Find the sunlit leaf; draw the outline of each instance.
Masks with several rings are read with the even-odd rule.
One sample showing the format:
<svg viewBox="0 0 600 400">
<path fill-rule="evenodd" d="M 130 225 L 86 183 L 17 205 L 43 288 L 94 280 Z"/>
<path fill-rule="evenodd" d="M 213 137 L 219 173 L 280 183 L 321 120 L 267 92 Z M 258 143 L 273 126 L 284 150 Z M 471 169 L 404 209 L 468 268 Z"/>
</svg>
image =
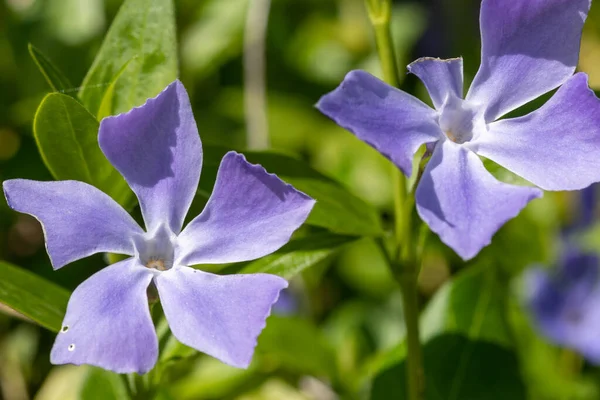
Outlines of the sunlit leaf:
<svg viewBox="0 0 600 400">
<path fill-rule="evenodd" d="M 45 279 L 28 271 L 5 262 L 0 262 L 0 302 L 46 328 L 56 332 L 61 328 L 62 320 L 66 311 L 66 306 L 70 295 L 68 291 Z"/>
<path fill-rule="evenodd" d="M 125 63 L 112 79 L 103 96 L 97 116 L 97 120 L 100 121 L 104 118 L 111 115 L 113 108 L 113 104 L 115 92 L 115 88 L 118 80 L 121 76 L 126 70 L 133 58 Z"/>
<path fill-rule="evenodd" d="M 130 64 L 118 79 L 114 89 L 111 114 L 115 114 L 127 111 L 144 103 L 147 99 L 155 96 L 177 77 L 178 64 L 173 0 L 125 0 L 114 20 L 94 61 L 83 82 L 79 97 L 87 109 L 94 115 L 98 115 L 104 95 L 113 79 L 126 64 L 131 60 Z"/>
<path fill-rule="evenodd" d="M 79 103 L 74 99 L 66 95 L 58 93 L 53 93 L 46 96 L 38 108 L 34 121 L 34 132 L 37 144 L 45 164 L 56 179 L 61 180 L 77 180 L 91 184 L 108 194 L 125 207 L 130 207 L 133 198 L 133 194 L 120 174 L 108 161 L 100 150 L 97 139 L 99 125 L 96 119 Z"/>
<path fill-rule="evenodd" d="M 246 265 L 238 272 L 243 273 L 268 273 L 278 275 L 286 279 L 290 279 L 305 269 L 315 265 L 322 261 L 334 253 L 339 247 L 356 239 L 356 237 L 335 235 L 324 233 L 294 240 L 276 252 Z"/>
<path fill-rule="evenodd" d="M 28 46 L 29 53 L 53 91 L 58 92 L 65 92 L 72 88 L 72 86 L 68 79 L 42 52 L 30 43 Z"/>
</svg>

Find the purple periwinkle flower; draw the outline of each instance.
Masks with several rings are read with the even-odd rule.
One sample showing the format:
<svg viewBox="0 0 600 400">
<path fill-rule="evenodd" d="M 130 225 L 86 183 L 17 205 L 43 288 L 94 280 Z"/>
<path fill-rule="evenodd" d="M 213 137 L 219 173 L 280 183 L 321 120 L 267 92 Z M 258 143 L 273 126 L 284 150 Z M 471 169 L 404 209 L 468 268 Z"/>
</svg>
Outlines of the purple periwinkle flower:
<svg viewBox="0 0 600 400">
<path fill-rule="evenodd" d="M 228 152 L 221 162 L 213 192 L 204 210 L 182 230 L 184 219 L 197 189 L 202 161 L 202 147 L 188 96 L 182 84 L 177 80 L 156 97 L 124 114 L 101 120 L 98 142 L 105 155 L 124 177 L 137 196 L 146 226 L 146 232 L 111 198 L 94 187 L 78 181 L 39 182 L 19 179 L 4 182 L 4 189 L 9 205 L 15 210 L 33 215 L 43 224 L 48 254 L 55 269 L 98 252 L 121 253 L 132 257 L 101 270 L 82 283 L 71 296 L 61 330 L 51 352 L 52 364 L 90 364 L 121 373 L 150 371 L 158 359 L 158 344 L 148 305 L 147 290 L 151 282 L 156 286 L 166 318 L 175 337 L 183 343 L 236 367 L 247 367 L 251 360 L 258 335 L 264 327 L 272 305 L 287 282 L 279 277 L 267 274 L 215 275 L 188 267 L 194 264 L 228 263 L 256 259 L 279 249 L 306 219 L 315 201 L 235 152 Z"/>
<path fill-rule="evenodd" d="M 552 273 L 546 269 L 538 267 L 528 270 L 525 278 L 526 288 L 528 292 L 528 305 L 531 311 L 535 324 L 542 334 L 558 345 L 577 350 L 590 361 L 600 365 L 600 339 L 598 335 L 600 328 L 600 287 L 598 283 L 600 263 L 597 256 L 579 252 L 571 249 L 566 255 L 558 269 Z"/>
<path fill-rule="evenodd" d="M 497 181 L 485 168 L 478 155 L 488 158 L 545 190 L 571 190 L 580 189 L 600 180 L 600 102 L 588 87 L 586 74 L 573 75 L 578 58 L 582 28 L 592 0 L 482 0 L 480 22 L 482 41 L 481 66 L 467 94 L 464 98 L 462 58 L 446 60 L 422 58 L 409 65 L 408 70 L 420 78 L 429 92 L 434 108 L 362 71 L 351 71 L 339 87 L 322 98 L 317 105 L 323 113 L 389 158 L 406 175 L 412 175 L 412 158 L 419 147 L 426 143 L 433 152 L 416 190 L 416 205 L 419 215 L 440 238 L 464 259 L 471 259 L 486 245 L 501 226 L 520 212 L 528 202 L 543 195 L 538 188 L 514 186 Z M 555 95 L 542 108 L 520 118 L 498 120 L 501 116 L 560 86 Z"/>
</svg>

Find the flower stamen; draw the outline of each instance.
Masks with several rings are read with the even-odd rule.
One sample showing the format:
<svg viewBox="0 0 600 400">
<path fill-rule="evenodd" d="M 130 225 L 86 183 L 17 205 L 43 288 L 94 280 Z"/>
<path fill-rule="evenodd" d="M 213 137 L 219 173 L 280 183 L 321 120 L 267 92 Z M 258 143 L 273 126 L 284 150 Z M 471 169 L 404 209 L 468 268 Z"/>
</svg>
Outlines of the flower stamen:
<svg viewBox="0 0 600 400">
<path fill-rule="evenodd" d="M 161 271 L 165 271 L 168 269 L 165 265 L 165 263 L 163 259 L 157 259 L 151 258 L 146 264 L 145 266 L 150 269 L 155 269 Z"/>
<path fill-rule="evenodd" d="M 456 143 L 461 143 L 457 137 L 458 136 L 455 136 L 453 132 L 449 130 L 450 131 L 446 131 L 445 134 L 447 137 L 447 138 Z"/>
</svg>

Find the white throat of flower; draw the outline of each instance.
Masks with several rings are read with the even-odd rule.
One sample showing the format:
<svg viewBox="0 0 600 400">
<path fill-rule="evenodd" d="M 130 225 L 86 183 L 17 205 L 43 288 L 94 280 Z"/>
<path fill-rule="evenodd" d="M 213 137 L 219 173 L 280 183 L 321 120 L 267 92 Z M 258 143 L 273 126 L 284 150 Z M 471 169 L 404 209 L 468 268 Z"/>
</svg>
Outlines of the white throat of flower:
<svg viewBox="0 0 600 400">
<path fill-rule="evenodd" d="M 134 244 L 136 251 L 136 256 L 141 264 L 153 271 L 157 273 L 168 270 L 174 267 L 177 247 L 176 242 L 176 235 L 163 225 L 161 225 L 153 231 L 134 237 Z"/>
<path fill-rule="evenodd" d="M 439 118 L 438 123 L 446 138 L 458 144 L 464 144 L 476 139 L 487 130 L 485 121 L 483 115 L 483 108 L 475 104 L 470 103 L 463 99 L 450 95 L 439 111 Z"/>
</svg>

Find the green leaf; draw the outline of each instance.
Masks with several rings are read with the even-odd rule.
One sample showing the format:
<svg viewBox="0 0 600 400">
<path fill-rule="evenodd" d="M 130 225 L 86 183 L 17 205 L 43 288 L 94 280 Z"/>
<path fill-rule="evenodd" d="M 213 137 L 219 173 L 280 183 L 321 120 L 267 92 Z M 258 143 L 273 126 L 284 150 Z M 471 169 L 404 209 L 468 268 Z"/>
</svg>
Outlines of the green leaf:
<svg viewBox="0 0 600 400">
<path fill-rule="evenodd" d="M 82 400 L 116 400 L 129 399 L 129 397 L 125 383 L 120 375 L 109 371 L 94 367 L 89 367 L 89 370 L 81 385 L 80 393 L 78 398 Z"/>
<path fill-rule="evenodd" d="M 456 333 L 461 334 L 472 339 L 483 340 L 510 347 L 512 343 L 507 317 L 506 300 L 508 288 L 497 275 L 496 270 L 491 265 L 476 265 L 463 271 L 454 279 L 446 283 L 436 294 L 421 317 L 422 337 L 425 342 L 436 335 L 447 333 Z"/>
<path fill-rule="evenodd" d="M 270 364 L 274 363 L 287 370 L 295 372 L 332 378 L 336 375 L 335 353 L 325 340 L 318 328 L 306 320 L 295 317 L 285 317 L 274 315 L 267 320 L 267 325 L 258 340 L 257 352 L 263 360 L 268 360 Z"/>
<path fill-rule="evenodd" d="M 33 60 L 48 83 L 54 92 L 65 92 L 73 88 L 73 87 L 69 81 L 59 69 L 39 50 L 30 43 L 28 43 L 28 50 Z"/>
<path fill-rule="evenodd" d="M 321 233 L 307 237 L 293 240 L 276 252 L 246 265 L 238 271 L 241 273 L 268 273 L 278 275 L 286 279 L 290 279 L 305 269 L 315 265 L 322 261 L 334 253 L 339 247 L 356 239 L 356 237 L 335 235 L 328 233 Z"/>
<path fill-rule="evenodd" d="M 0 261 L 0 302 L 46 328 L 56 332 L 60 330 L 67 304 L 70 295 L 68 291 L 37 275 L 8 263 Z"/>
<path fill-rule="evenodd" d="M 378 211 L 373 207 L 351 193 L 337 182 L 315 170 L 304 162 L 287 155 L 268 151 L 262 152 L 244 151 L 244 154 L 249 162 L 262 165 L 269 173 L 273 173 L 286 182 L 291 184 L 297 189 L 312 197 L 317 201 L 307 221 L 308 224 L 325 228 L 332 232 L 343 235 L 365 236 L 369 235 L 375 236 L 383 233 Z M 205 146 L 204 153 L 204 161 L 199 194 L 205 197 L 209 195 L 212 191 L 219 163 L 223 155 L 227 152 L 226 148 L 215 146 Z"/>
<path fill-rule="evenodd" d="M 509 291 L 508 283 L 504 282 L 497 266 L 489 263 L 472 264 L 468 269 L 462 271 L 435 294 L 421 317 L 422 336 L 425 370 L 426 398 L 437 400 L 485 400 L 525 399 L 525 391 L 514 347 L 514 343 L 508 319 L 507 298 Z M 405 399 L 405 358 L 377 375 L 373 383 L 372 400 L 388 399 L 390 393 L 398 393 L 398 399 Z"/>
<path fill-rule="evenodd" d="M 118 80 L 129 65 L 133 59 L 126 62 L 112 79 L 102 99 L 96 120 L 100 121 L 104 118 L 111 115 L 113 107 L 114 96 L 116 84 Z"/>
<path fill-rule="evenodd" d="M 96 119 L 79 103 L 74 99 L 66 95 L 58 93 L 52 93 L 45 97 L 37 110 L 34 121 L 34 133 L 39 150 L 46 165 L 54 177 L 59 180 L 66 180 L 71 179 L 85 182 L 95 186 L 109 195 L 119 203 L 127 208 L 134 199 L 133 194 L 123 178 L 104 156 L 99 147 L 97 139 L 99 125 Z"/>
<path fill-rule="evenodd" d="M 111 115 L 127 111 L 144 103 L 147 99 L 155 96 L 177 77 L 178 63 L 173 0 L 125 0 L 111 26 L 97 55 L 83 82 L 79 97 L 87 109 L 94 115 L 98 115 L 106 91 L 113 79 L 126 64 L 131 61 L 118 79 L 114 88 Z"/>
<path fill-rule="evenodd" d="M 519 365 L 515 354 L 505 348 L 489 342 L 471 340 L 463 335 L 453 334 L 444 334 L 433 339 L 427 343 L 423 350 L 426 389 L 424 398 L 431 400 L 526 400 L 526 391 L 519 370 Z M 386 370 L 375 378 L 371 391 L 371 400 L 406 399 L 405 361 Z"/>
</svg>

